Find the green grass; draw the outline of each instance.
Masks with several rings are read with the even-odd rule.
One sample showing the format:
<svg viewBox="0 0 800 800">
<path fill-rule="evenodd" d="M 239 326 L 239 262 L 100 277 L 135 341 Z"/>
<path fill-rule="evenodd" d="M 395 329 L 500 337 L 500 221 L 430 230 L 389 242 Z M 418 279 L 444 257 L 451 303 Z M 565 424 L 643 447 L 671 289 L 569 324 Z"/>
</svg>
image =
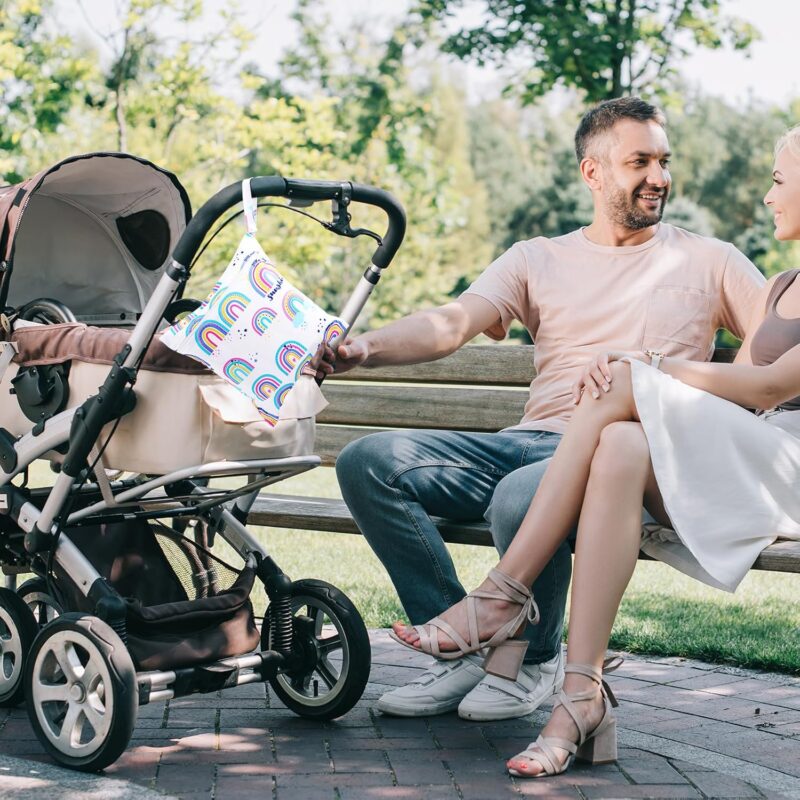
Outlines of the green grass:
<svg viewBox="0 0 800 800">
<path fill-rule="evenodd" d="M 701 584 L 657 562 L 640 562 L 621 606 L 611 639 L 611 648 L 639 653 L 694 658 L 714 662 L 800 674 L 800 575 L 751 571 L 733 596 Z M 355 602 L 369 627 L 384 627 L 404 615 L 384 569 L 361 537 L 345 534 L 254 528 L 255 533 L 291 578 L 321 578 L 339 587 Z M 459 576 L 468 589 L 477 585 L 496 560 L 495 551 L 486 547 L 455 545 L 450 547 Z M 335 497 L 339 496 L 333 470 L 321 468 L 276 485 L 273 492 Z M 257 615 L 263 613 L 263 595 L 253 597 Z"/>
</svg>

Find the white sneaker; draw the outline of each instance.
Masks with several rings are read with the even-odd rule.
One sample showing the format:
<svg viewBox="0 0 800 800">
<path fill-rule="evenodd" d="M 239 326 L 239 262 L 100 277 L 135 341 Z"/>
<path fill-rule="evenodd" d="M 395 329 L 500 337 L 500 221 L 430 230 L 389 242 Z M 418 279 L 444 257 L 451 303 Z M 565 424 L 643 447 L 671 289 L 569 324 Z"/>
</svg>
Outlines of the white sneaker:
<svg viewBox="0 0 800 800">
<path fill-rule="evenodd" d="M 524 716 L 532 712 L 544 702 L 559 692 L 564 681 L 564 657 L 560 647 L 559 652 L 553 659 L 537 665 L 523 665 L 516 681 L 506 679 L 491 675 L 485 675 L 484 679 L 469 692 L 458 706 L 458 713 L 461 718 L 476 721 L 502 720 Z"/>
<path fill-rule="evenodd" d="M 377 703 L 377 708 L 384 713 L 404 717 L 415 717 L 447 713 L 456 709 L 468 693 L 477 686 L 486 675 L 482 668 L 483 659 L 474 655 L 469 655 L 456 660 L 435 660 L 430 668 L 410 683 L 387 692 L 381 696 Z"/>
</svg>

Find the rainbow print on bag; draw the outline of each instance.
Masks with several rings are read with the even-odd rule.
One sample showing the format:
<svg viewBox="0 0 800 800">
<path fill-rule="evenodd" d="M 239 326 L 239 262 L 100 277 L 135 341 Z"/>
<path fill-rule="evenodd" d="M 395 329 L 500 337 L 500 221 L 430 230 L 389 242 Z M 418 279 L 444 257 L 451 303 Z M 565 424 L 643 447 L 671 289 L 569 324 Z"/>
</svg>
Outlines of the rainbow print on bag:
<svg viewBox="0 0 800 800">
<path fill-rule="evenodd" d="M 304 373 L 321 343 L 345 332 L 342 321 L 329 315 L 281 275 L 252 235 L 245 235 L 224 273 L 200 307 L 161 334 L 164 344 L 174 350 L 198 360 L 252 401 L 266 424 L 272 426 L 279 424 L 281 408 L 286 406 L 294 386 L 301 380 L 312 380 L 313 370 Z M 291 403 L 293 415 L 298 408 Z"/>
<path fill-rule="evenodd" d="M 302 361 L 307 351 L 301 344 L 295 341 L 289 341 L 282 345 L 276 357 L 276 364 L 281 371 L 285 374 L 291 374 L 299 363 Z"/>
<path fill-rule="evenodd" d="M 192 335 L 201 322 L 202 320 L 202 315 L 190 315 L 185 318 L 187 322 L 185 329 L 185 335 L 188 336 Z"/>
<path fill-rule="evenodd" d="M 271 414 L 261 407 L 257 407 L 258 411 L 266 423 L 272 427 L 276 426 L 279 421 L 279 416 Z"/>
<path fill-rule="evenodd" d="M 197 328 L 194 338 L 201 351 L 207 355 L 211 354 L 216 350 L 227 334 L 230 330 L 217 321 L 214 320 L 205 322 Z"/>
<path fill-rule="evenodd" d="M 267 259 L 256 259 L 249 273 L 250 284 L 260 295 L 267 296 L 282 284 L 283 279 L 278 272 L 271 267 Z"/>
<path fill-rule="evenodd" d="M 272 399 L 276 391 L 281 387 L 281 383 L 280 379 L 273 375 L 262 375 L 254 382 L 252 388 L 255 395 L 260 401 L 268 401 Z"/>
<path fill-rule="evenodd" d="M 296 381 L 302 373 L 304 368 L 310 363 L 312 359 L 312 355 L 308 354 L 301 360 L 297 366 L 294 377 Z"/>
<path fill-rule="evenodd" d="M 345 328 L 341 321 L 337 319 L 330 323 L 327 327 L 324 333 L 323 339 L 326 344 L 330 344 L 334 339 L 344 336 L 345 332 Z"/>
<path fill-rule="evenodd" d="M 284 296 L 282 305 L 284 313 L 288 319 L 292 322 L 295 327 L 299 327 L 304 323 L 306 300 L 298 291 L 288 291 Z"/>
<path fill-rule="evenodd" d="M 266 333 L 270 326 L 277 316 L 277 312 L 273 309 L 264 307 L 265 308 L 259 308 L 253 315 L 251 323 L 253 329 L 258 335 L 262 335 Z"/>
<path fill-rule="evenodd" d="M 250 301 L 250 297 L 240 292 L 230 292 L 221 299 L 218 305 L 218 313 L 223 322 L 229 325 L 233 325 L 246 308 Z"/>
<path fill-rule="evenodd" d="M 223 367 L 223 374 L 228 380 L 237 385 L 250 376 L 254 369 L 254 365 L 242 358 L 237 357 L 228 360 Z"/>
<path fill-rule="evenodd" d="M 280 388 L 275 396 L 275 404 L 278 408 L 282 407 L 289 392 L 293 388 L 294 384 L 290 383 L 285 385 Z"/>
</svg>

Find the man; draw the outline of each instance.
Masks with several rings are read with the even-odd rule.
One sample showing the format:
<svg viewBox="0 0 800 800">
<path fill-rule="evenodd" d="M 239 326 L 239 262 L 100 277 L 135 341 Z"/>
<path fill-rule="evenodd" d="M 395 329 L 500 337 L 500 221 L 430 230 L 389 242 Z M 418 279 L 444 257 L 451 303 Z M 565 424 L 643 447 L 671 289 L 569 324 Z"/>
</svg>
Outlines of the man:
<svg viewBox="0 0 800 800">
<path fill-rule="evenodd" d="M 660 222 L 670 191 L 669 148 L 662 111 L 637 97 L 610 100 L 587 112 L 576 131 L 575 146 L 582 177 L 592 194 L 595 210 L 591 225 L 563 236 L 518 242 L 500 257 L 454 302 L 412 315 L 349 340 L 337 350 L 336 372 L 362 366 L 417 363 L 447 356 L 481 332 L 501 340 L 513 318 L 523 322 L 535 342 L 536 375 L 521 424 L 493 435 L 442 431 L 384 432 L 352 442 L 338 457 L 337 473 L 344 497 L 360 529 L 388 571 L 411 623 L 423 623 L 465 595 L 445 546 L 430 516 L 470 520 L 486 516 L 499 552 L 503 553 L 517 530 L 573 409 L 570 389 L 588 358 L 603 350 L 652 350 L 683 358 L 709 359 L 716 330 L 722 326 L 741 338 L 763 278 L 754 266 L 730 244 L 696 235 Z M 386 693 L 377 704 L 382 712 L 408 716 L 442 713 L 458 708 L 461 717 L 478 721 L 526 715 L 559 690 L 563 674 L 560 643 L 572 558 L 565 542 L 532 588 L 541 612 L 541 623 L 525 632 L 530 641 L 525 664 L 516 682 L 485 675 L 476 656 L 438 662 L 413 683 Z"/>
</svg>

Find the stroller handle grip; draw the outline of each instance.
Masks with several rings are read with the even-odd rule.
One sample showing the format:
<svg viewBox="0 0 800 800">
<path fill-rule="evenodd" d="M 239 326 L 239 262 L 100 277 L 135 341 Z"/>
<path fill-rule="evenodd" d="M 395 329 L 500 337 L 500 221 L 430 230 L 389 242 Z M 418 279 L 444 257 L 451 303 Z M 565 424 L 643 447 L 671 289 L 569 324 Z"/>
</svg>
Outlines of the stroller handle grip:
<svg viewBox="0 0 800 800">
<path fill-rule="evenodd" d="M 347 182 L 298 180 L 272 176 L 252 178 L 251 189 L 254 198 L 269 197 L 284 197 L 290 199 L 353 201 L 375 206 L 382 209 L 388 216 L 388 227 L 381 243 L 374 253 L 372 263 L 382 269 L 389 265 L 400 246 L 405 235 L 406 223 L 405 211 L 398 201 L 386 191 L 370 186 Z M 189 222 L 173 253 L 174 260 L 185 267 L 189 266 L 207 233 L 220 216 L 228 209 L 242 201 L 241 182 L 236 182 L 220 190 L 203 205 Z"/>
</svg>

